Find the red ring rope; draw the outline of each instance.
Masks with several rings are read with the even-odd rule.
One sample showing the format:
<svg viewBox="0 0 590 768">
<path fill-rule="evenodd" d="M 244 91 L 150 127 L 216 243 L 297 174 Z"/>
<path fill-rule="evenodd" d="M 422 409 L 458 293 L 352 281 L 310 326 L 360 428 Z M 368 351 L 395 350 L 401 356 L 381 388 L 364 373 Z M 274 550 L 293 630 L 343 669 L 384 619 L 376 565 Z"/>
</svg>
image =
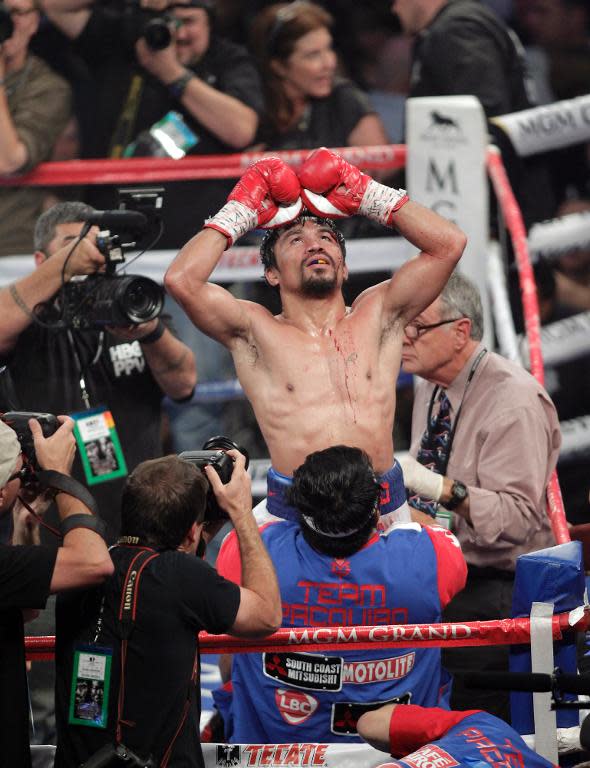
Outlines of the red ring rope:
<svg viewBox="0 0 590 768">
<path fill-rule="evenodd" d="M 201 653 L 216 653 L 280 652 L 293 647 L 319 652 L 342 650 L 346 647 L 362 650 L 380 649 L 394 647 L 451 647 L 519 644 L 530 644 L 531 632 L 529 617 L 521 618 L 455 623 L 388 625 L 381 625 L 369 627 L 336 627 L 282 628 L 264 640 L 239 638 L 228 635 L 212 635 L 202 632 L 199 636 Z M 572 624 L 570 611 L 552 616 L 552 632 L 554 640 L 562 640 L 565 632 L 586 630 L 590 624 L 590 615 L 587 611 L 581 619 Z M 28 659 L 45 660 L 52 658 L 55 638 L 51 636 L 26 637 L 25 644 Z"/>
<path fill-rule="evenodd" d="M 279 157 L 292 166 L 299 166 L 309 153 L 310 149 L 300 150 L 238 153 L 223 155 L 188 156 L 180 160 L 160 158 L 94 159 L 42 163 L 29 173 L 24 175 L 0 178 L 0 186 L 56 186 L 102 184 L 114 185 L 221 178 L 238 178 L 249 165 L 265 156 Z M 378 170 L 393 170 L 405 167 L 406 145 L 380 145 L 364 147 L 343 147 L 335 150 L 348 161 L 365 169 Z"/>
</svg>

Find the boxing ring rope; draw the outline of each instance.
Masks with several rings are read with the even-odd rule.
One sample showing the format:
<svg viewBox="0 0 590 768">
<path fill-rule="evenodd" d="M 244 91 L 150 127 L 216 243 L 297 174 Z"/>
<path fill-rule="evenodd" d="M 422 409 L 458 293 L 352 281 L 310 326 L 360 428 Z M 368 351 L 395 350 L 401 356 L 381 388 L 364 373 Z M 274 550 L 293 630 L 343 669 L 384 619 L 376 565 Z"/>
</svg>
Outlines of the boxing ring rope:
<svg viewBox="0 0 590 768">
<path fill-rule="evenodd" d="M 539 306 L 533 269 L 529 256 L 526 230 L 521 212 L 508 180 L 499 150 L 492 146 L 487 153 L 487 169 L 510 236 L 512 240 L 519 277 L 525 328 L 529 351 L 530 371 L 540 384 L 544 385 L 544 369 L 541 343 Z M 571 540 L 562 497 L 556 471 L 554 469 L 547 488 L 547 510 L 557 545 Z"/>
<path fill-rule="evenodd" d="M 207 179 L 225 179 L 238 178 L 249 165 L 258 160 L 270 156 L 279 157 L 293 167 L 298 167 L 309 153 L 309 149 L 301 150 L 235 153 L 224 155 L 189 156 L 178 160 L 163 158 L 137 158 L 76 160 L 42 163 L 28 174 L 0 179 L 0 186 L 23 186 L 116 185 L 141 182 L 202 180 Z M 379 145 L 377 146 L 335 148 L 347 161 L 366 169 L 389 171 L 404 168 L 406 160 L 406 145 Z"/>
<path fill-rule="evenodd" d="M 275 652 L 304 647 L 306 651 L 321 652 L 343 650 L 343 646 L 350 646 L 357 650 L 369 650 L 390 648 L 437 647 L 452 647 L 531 644 L 531 620 L 527 618 L 506 619 L 457 623 L 409 624 L 393 625 L 283 628 L 263 640 L 239 638 L 228 635 L 213 635 L 203 632 L 199 634 L 199 643 L 202 654 Z M 584 632 L 590 625 L 590 614 L 587 608 L 580 606 L 574 610 L 552 615 L 552 635 L 554 640 L 562 640 L 567 632 Z M 29 660 L 48 660 L 53 658 L 55 639 L 52 635 L 25 638 L 25 649 Z"/>
</svg>

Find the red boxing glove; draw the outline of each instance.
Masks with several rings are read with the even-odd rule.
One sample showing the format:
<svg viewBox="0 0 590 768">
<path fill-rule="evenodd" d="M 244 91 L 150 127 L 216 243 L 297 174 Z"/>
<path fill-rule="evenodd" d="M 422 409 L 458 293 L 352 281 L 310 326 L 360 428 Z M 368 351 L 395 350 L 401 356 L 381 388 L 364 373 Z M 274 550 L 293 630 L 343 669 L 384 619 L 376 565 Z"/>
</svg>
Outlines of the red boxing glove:
<svg viewBox="0 0 590 768">
<path fill-rule="evenodd" d="M 228 201 L 214 217 L 206 221 L 204 226 L 215 229 L 227 237 L 229 248 L 240 236 L 257 227 L 272 228 L 279 227 L 297 218 L 304 206 L 300 196 L 301 189 L 299 180 L 294 171 L 277 157 L 269 157 L 258 161 L 246 170 L 228 197 Z"/>
<path fill-rule="evenodd" d="M 347 217 L 359 213 L 386 225 L 391 225 L 391 215 L 409 201 L 405 190 L 391 188 L 377 182 L 346 161 L 339 155 L 322 146 L 310 154 L 301 167 L 298 173 L 302 188 L 301 194 L 304 202 L 308 209 L 320 217 L 339 218 Z"/>
</svg>

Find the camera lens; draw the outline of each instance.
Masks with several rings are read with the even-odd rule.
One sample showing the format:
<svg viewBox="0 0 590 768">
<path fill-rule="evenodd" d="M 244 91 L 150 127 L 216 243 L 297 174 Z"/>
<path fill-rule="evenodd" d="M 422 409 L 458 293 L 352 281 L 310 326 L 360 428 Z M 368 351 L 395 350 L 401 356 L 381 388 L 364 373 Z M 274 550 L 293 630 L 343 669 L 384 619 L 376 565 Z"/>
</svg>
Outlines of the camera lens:
<svg viewBox="0 0 590 768">
<path fill-rule="evenodd" d="M 173 39 L 167 21 L 163 18 L 154 18 L 147 22 L 143 31 L 143 35 L 149 48 L 155 51 L 164 49 L 168 47 Z"/>
<path fill-rule="evenodd" d="M 245 468 L 247 469 L 249 465 L 249 455 L 247 450 L 233 441 L 229 437 L 219 435 L 208 439 L 203 446 L 203 450 L 221 450 L 226 451 L 232 449 L 237 450 L 245 456 Z"/>
<path fill-rule="evenodd" d="M 121 279 L 119 286 L 119 308 L 128 319 L 130 323 L 141 323 L 149 321 L 159 316 L 162 310 L 164 301 L 163 290 L 159 284 L 147 278 L 135 276 Z"/>
</svg>

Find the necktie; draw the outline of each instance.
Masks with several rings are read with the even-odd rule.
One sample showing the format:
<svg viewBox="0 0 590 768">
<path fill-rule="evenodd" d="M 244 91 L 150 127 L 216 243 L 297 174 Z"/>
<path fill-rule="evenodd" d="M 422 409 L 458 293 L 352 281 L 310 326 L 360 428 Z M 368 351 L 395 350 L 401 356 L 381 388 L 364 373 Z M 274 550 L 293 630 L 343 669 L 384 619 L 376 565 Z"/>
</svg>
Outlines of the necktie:
<svg viewBox="0 0 590 768">
<path fill-rule="evenodd" d="M 446 394 L 442 389 L 437 399 L 438 411 L 431 417 L 430 422 L 422 437 L 416 460 L 429 469 L 440 474 L 444 474 L 446 468 L 451 428 L 450 402 Z M 415 508 L 436 518 L 437 502 L 417 494 L 408 497 L 408 503 Z"/>
</svg>

